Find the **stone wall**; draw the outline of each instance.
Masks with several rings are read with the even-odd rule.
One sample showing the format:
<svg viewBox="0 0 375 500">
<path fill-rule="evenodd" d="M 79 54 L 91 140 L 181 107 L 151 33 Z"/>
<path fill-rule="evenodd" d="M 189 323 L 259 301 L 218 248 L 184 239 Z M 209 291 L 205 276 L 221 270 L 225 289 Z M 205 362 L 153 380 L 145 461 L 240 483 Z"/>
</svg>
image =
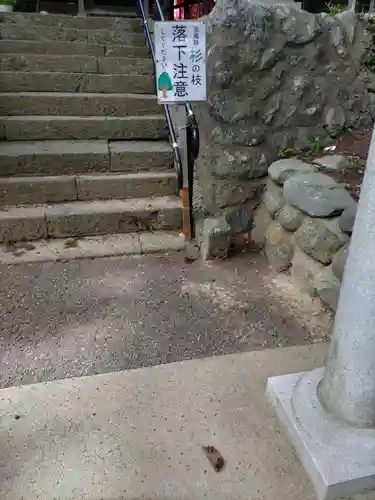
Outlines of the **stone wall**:
<svg viewBox="0 0 375 500">
<path fill-rule="evenodd" d="M 312 296 L 318 295 L 332 309 L 336 309 L 348 248 L 350 235 L 353 227 L 357 204 L 342 184 L 337 183 L 328 172 L 334 173 L 337 168 L 351 168 L 350 160 L 343 156 L 331 156 L 318 159 L 312 164 L 293 158 L 276 161 L 269 167 L 265 190 L 262 201 L 255 214 L 252 235 L 253 240 L 264 247 L 264 251 L 271 266 L 280 271 L 284 271 L 290 268 L 293 280 L 300 289 Z M 325 165 L 327 173 L 318 172 L 321 165 Z"/>
<path fill-rule="evenodd" d="M 298 151 L 310 148 L 313 141 L 327 142 L 346 127 L 370 123 L 372 107 L 368 91 L 368 76 L 362 64 L 370 39 L 354 13 L 349 11 L 334 17 L 323 14 L 316 15 L 285 5 L 263 6 L 255 5 L 248 0 L 218 0 L 216 6 L 206 19 L 208 48 L 207 60 L 208 78 L 208 102 L 196 106 L 201 134 L 201 152 L 196 165 L 196 192 L 195 205 L 197 218 L 217 218 L 221 233 L 226 229 L 232 234 L 248 232 L 252 226 L 254 211 L 259 202 L 268 168 L 286 150 Z"/>
</svg>

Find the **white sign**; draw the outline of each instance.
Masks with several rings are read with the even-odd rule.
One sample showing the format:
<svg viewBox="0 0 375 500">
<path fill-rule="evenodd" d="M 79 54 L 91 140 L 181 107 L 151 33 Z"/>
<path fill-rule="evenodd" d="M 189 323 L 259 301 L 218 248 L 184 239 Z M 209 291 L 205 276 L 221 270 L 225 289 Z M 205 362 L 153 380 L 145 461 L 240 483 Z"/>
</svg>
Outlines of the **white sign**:
<svg viewBox="0 0 375 500">
<path fill-rule="evenodd" d="M 154 29 L 156 64 L 156 80 L 158 101 L 162 104 L 201 101 L 206 101 L 206 42 L 205 23 L 200 21 L 168 21 L 164 22 L 155 22 Z"/>
</svg>

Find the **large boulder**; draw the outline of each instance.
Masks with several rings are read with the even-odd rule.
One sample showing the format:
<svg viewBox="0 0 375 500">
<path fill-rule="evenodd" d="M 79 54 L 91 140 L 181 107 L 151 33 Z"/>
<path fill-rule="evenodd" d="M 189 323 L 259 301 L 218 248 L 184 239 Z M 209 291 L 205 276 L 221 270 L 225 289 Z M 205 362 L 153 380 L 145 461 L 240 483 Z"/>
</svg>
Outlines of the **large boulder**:
<svg viewBox="0 0 375 500">
<path fill-rule="evenodd" d="M 354 13 L 338 16 L 315 15 L 288 5 L 272 5 L 265 7 L 246 0 L 217 0 L 215 7 L 206 19 L 207 29 L 207 102 L 195 106 L 201 134 L 201 151 L 196 163 L 197 176 L 201 185 L 203 203 L 208 214 L 217 217 L 227 213 L 226 200 L 231 201 L 230 196 L 216 196 L 223 180 L 234 184 L 238 193 L 238 185 L 266 175 L 269 166 L 286 150 L 299 150 L 310 147 L 311 141 L 318 137 L 322 144 L 332 135 L 349 126 L 372 122 L 366 76 L 363 70 L 363 61 L 370 39 Z M 255 205 L 249 197 L 241 194 L 238 204 Z M 230 214 L 237 213 L 231 204 Z M 248 184 L 243 190 L 251 194 Z M 225 184 L 226 193 L 232 190 Z M 314 167 L 304 167 L 311 171 Z"/>
<path fill-rule="evenodd" d="M 283 185 L 286 180 L 294 175 L 304 173 L 313 173 L 317 170 L 312 165 L 304 162 L 295 158 L 291 158 L 287 159 L 282 159 L 275 162 L 269 167 L 268 172 L 269 177 L 278 184 Z"/>
<path fill-rule="evenodd" d="M 279 271 L 285 270 L 290 267 L 293 255 L 293 242 L 292 235 L 283 229 L 279 223 L 273 222 L 268 228 L 265 234 L 265 254 L 270 265 L 275 269 Z"/>
<path fill-rule="evenodd" d="M 356 203 L 346 190 L 329 176 L 319 173 L 311 173 L 307 174 L 295 175 L 288 179 L 284 184 L 283 193 L 287 202 L 313 217 L 327 217 L 340 214 L 348 207 Z"/>
<path fill-rule="evenodd" d="M 348 241 L 348 236 L 343 233 L 339 228 L 337 219 L 314 219 L 306 218 L 295 234 L 295 241 L 306 254 L 325 265 L 327 265 L 331 263 L 333 255 Z"/>
<path fill-rule="evenodd" d="M 297 288 L 311 296 L 314 296 L 318 293 L 315 285 L 315 276 L 324 269 L 323 265 L 307 255 L 295 244 L 294 251 L 294 256 L 293 254 L 291 273 L 292 279 Z"/>
</svg>

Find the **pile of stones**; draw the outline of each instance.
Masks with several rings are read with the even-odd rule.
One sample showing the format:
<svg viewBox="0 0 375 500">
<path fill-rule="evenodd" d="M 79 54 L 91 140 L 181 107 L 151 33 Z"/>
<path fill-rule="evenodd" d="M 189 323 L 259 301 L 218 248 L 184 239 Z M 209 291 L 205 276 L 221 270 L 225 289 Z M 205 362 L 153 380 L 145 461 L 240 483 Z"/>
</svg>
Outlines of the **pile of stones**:
<svg viewBox="0 0 375 500">
<path fill-rule="evenodd" d="M 336 310 L 338 297 L 357 207 L 357 203 L 344 186 L 332 178 L 328 173 L 338 169 L 353 168 L 348 157 L 338 155 L 318 158 L 311 164 L 296 158 L 284 159 L 275 162 L 268 168 L 268 177 L 262 201 L 255 214 L 252 238 L 257 243 L 263 245 L 264 251 L 271 266 L 280 271 L 290 269 L 293 280 L 300 289 L 312 296 L 318 295 L 329 307 Z M 322 174 L 322 166 L 326 172 Z"/>
</svg>

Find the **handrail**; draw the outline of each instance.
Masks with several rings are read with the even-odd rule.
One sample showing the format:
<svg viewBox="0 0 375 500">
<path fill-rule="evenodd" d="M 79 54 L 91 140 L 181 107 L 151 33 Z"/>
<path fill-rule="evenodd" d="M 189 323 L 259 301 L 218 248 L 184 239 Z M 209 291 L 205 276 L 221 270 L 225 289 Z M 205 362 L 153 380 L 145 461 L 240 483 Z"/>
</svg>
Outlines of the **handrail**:
<svg viewBox="0 0 375 500">
<path fill-rule="evenodd" d="M 177 178 L 178 188 L 182 190 L 183 184 L 183 169 L 181 157 L 180 152 L 169 109 L 167 105 L 164 105 L 164 111 L 171 141 L 175 160 L 175 164 L 177 171 Z M 140 10 L 144 27 L 145 33 L 149 47 L 150 48 L 154 64 L 156 68 L 156 59 L 154 46 L 148 24 L 147 18 L 143 4 L 143 0 L 137 0 Z"/>
<path fill-rule="evenodd" d="M 200 143 L 199 130 L 198 126 L 192 107 L 190 103 L 186 103 L 185 106 L 188 118 L 188 124 L 191 128 L 191 143 L 190 145 L 192 158 L 193 162 L 199 155 Z M 160 5 L 159 0 L 154 0 L 158 13 L 161 22 L 165 20 L 163 12 Z M 143 0 L 138 0 L 139 4 Z M 154 64 L 156 62 L 154 56 Z M 144 8 L 143 11 L 144 14 Z"/>
<path fill-rule="evenodd" d="M 185 107 L 187 115 L 188 125 L 190 130 L 188 146 L 189 150 L 189 156 L 193 165 L 194 160 L 198 157 L 200 145 L 199 129 L 192 107 L 190 103 L 186 103 Z M 163 106 L 173 150 L 177 169 L 178 185 L 179 189 L 182 189 L 183 185 L 183 170 L 181 157 L 168 105 L 164 104 Z M 152 56 L 155 68 L 156 68 L 156 60 L 155 49 L 148 23 L 147 17 L 143 3 L 143 0 L 137 0 L 141 15 L 146 37 Z M 154 0 L 160 20 L 164 22 L 164 15 L 160 5 L 159 0 Z M 189 172 L 189 177 L 193 177 L 193 172 Z"/>
</svg>

